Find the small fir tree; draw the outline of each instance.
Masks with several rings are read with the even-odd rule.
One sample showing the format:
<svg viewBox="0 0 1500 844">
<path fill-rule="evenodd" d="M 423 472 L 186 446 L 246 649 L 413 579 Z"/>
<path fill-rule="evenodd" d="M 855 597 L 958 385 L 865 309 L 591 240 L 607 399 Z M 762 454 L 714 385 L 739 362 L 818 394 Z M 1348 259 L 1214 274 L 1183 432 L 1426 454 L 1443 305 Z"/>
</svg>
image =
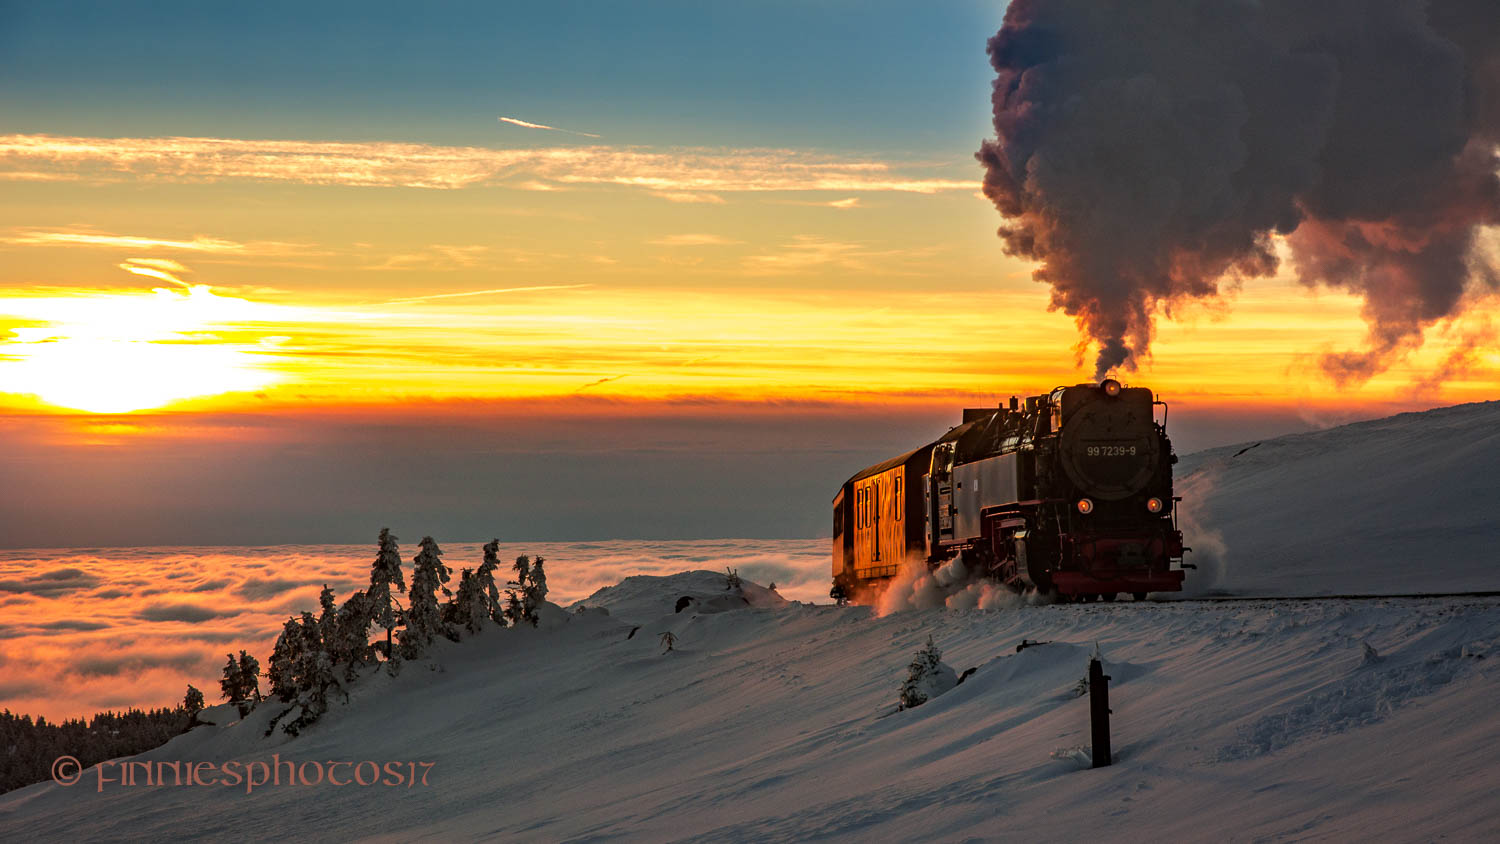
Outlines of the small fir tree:
<svg viewBox="0 0 1500 844">
<path fill-rule="evenodd" d="M 445 620 L 451 624 L 466 629 L 472 633 L 478 633 L 489 616 L 488 600 L 476 574 L 465 567 L 461 572 L 458 589 L 452 602 L 445 607 Z"/>
<path fill-rule="evenodd" d="M 260 666 L 257 659 L 241 649 L 238 660 L 241 685 L 241 691 L 244 701 L 261 702 L 262 696 L 259 687 Z"/>
<path fill-rule="evenodd" d="M 334 630 L 334 635 L 329 650 L 335 664 L 345 664 L 345 680 L 352 680 L 359 669 L 375 660 L 375 652 L 369 641 L 369 629 L 372 623 L 370 599 L 365 592 L 354 592 L 338 610 Z"/>
<path fill-rule="evenodd" d="M 184 701 L 182 705 L 185 712 L 191 717 L 195 716 L 205 708 L 206 702 L 203 693 L 191 684 L 187 686 Z"/>
<path fill-rule="evenodd" d="M 525 622 L 535 626 L 537 622 L 533 600 L 534 590 L 532 583 L 532 569 L 531 558 L 526 555 L 519 555 L 516 560 L 514 566 L 517 578 L 508 585 L 512 588 L 507 590 L 509 597 L 506 613 L 513 626 Z"/>
<path fill-rule="evenodd" d="M 270 688 L 270 694 L 285 702 L 291 702 L 297 694 L 295 669 L 302 640 L 301 628 L 296 618 L 290 618 L 285 622 L 283 630 L 275 643 L 266 674 Z"/>
<path fill-rule="evenodd" d="M 397 537 L 391 535 L 388 528 L 382 528 L 379 537 L 379 549 L 371 571 L 371 584 L 367 592 L 370 599 L 373 623 L 386 629 L 386 638 L 384 654 L 388 660 L 395 662 L 398 658 L 393 647 L 393 632 L 399 620 L 399 605 L 391 589 L 402 590 L 406 588 L 402 571 Z"/>
<path fill-rule="evenodd" d="M 675 635 L 670 631 L 666 631 L 660 636 L 660 641 L 664 648 L 663 653 L 674 651 L 674 646 L 676 639 Z"/>
<path fill-rule="evenodd" d="M 506 589 L 507 599 L 504 611 L 504 615 L 510 626 L 516 626 L 526 620 L 524 608 L 515 591 L 511 589 Z"/>
<path fill-rule="evenodd" d="M 220 682 L 222 695 L 226 701 L 237 704 L 243 701 L 242 692 L 243 680 L 240 673 L 240 663 L 233 654 L 229 654 L 225 665 L 222 671 L 222 677 Z"/>
<path fill-rule="evenodd" d="M 941 662 L 942 654 L 929 635 L 924 648 L 916 653 L 909 667 L 908 678 L 903 682 L 898 703 L 898 711 L 921 705 L 936 695 L 942 694 L 956 685 L 956 676 L 952 669 Z"/>
<path fill-rule="evenodd" d="M 337 618 L 337 609 L 333 591 L 325 582 L 319 596 L 320 614 L 319 618 L 320 632 L 325 642 L 331 642 L 336 638 Z"/>
<path fill-rule="evenodd" d="M 742 586 L 742 582 L 737 570 L 726 567 L 726 591 L 734 591 L 741 590 Z"/>
<path fill-rule="evenodd" d="M 538 611 L 546 599 L 548 589 L 544 567 L 544 558 L 537 556 L 531 567 L 528 584 L 525 589 L 525 602 L 531 622 L 535 625 L 539 619 Z"/>
<path fill-rule="evenodd" d="M 496 624 L 504 625 L 506 620 L 499 596 L 499 591 L 495 581 L 495 572 L 499 566 L 498 550 L 500 543 L 496 537 L 483 547 L 483 562 L 475 572 L 476 588 L 483 596 L 485 601 L 486 613 Z"/>
<path fill-rule="evenodd" d="M 438 589 L 448 592 L 445 585 L 452 577 L 441 559 L 442 551 L 431 536 L 422 538 L 419 552 L 413 560 L 414 565 L 405 629 L 402 636 L 403 655 L 409 658 L 419 657 L 437 634 L 449 635 L 443 622 L 437 596 Z"/>
</svg>

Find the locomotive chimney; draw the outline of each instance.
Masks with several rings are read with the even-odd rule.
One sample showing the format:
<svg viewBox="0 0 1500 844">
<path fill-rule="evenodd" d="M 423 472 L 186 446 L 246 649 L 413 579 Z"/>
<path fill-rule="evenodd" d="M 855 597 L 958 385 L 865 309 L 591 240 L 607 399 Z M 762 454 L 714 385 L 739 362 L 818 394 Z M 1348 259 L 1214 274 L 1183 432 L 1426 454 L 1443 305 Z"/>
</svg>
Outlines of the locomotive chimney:
<svg viewBox="0 0 1500 844">
<path fill-rule="evenodd" d="M 1019 407 L 1019 402 L 1018 397 L 1014 395 L 1010 397 L 1009 404 L 1009 408 L 1012 413 L 1017 412 Z"/>
</svg>

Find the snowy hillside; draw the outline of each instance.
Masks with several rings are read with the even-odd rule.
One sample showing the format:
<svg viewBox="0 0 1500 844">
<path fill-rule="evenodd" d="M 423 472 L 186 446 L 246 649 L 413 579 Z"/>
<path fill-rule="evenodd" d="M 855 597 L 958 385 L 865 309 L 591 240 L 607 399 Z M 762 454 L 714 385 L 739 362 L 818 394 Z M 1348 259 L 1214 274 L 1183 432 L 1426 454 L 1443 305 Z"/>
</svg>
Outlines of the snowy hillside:
<svg viewBox="0 0 1500 844">
<path fill-rule="evenodd" d="M 1006 610 L 918 611 L 875 617 L 870 609 L 799 605 L 621 618 L 680 599 L 685 581 L 711 587 L 723 574 L 705 572 L 674 578 L 635 578 L 613 596 L 618 612 L 552 613 L 542 629 L 489 630 L 454 646 L 443 642 L 432 662 L 409 663 L 398 678 L 373 677 L 300 737 L 263 736 L 274 702 L 227 726 L 198 728 L 139 759 L 202 762 L 393 762 L 406 784 L 409 763 L 431 763 L 425 786 L 304 785 L 123 787 L 87 772 L 73 788 L 44 783 L 0 797 L 0 839 L 227 838 L 626 840 L 1074 840 L 1095 836 L 1140 841 L 1289 836 L 1335 840 L 1481 838 L 1500 836 L 1491 748 L 1500 740 L 1500 721 L 1489 704 L 1500 691 L 1500 600 L 1052 605 Z M 1091 771 L 1080 761 L 1088 736 L 1087 702 L 1073 691 L 1097 642 L 1113 680 L 1115 766 Z M 930 634 L 954 669 L 978 668 L 964 684 L 918 708 L 894 711 L 906 664 Z M 677 648 L 664 654 L 660 635 L 671 631 Z M 1022 638 L 1050 642 L 1017 653 Z"/>
<path fill-rule="evenodd" d="M 1500 590 L 1500 402 L 1485 402 L 1415 413 L 1186 455 L 1177 469 L 1187 543 L 1196 550 L 1187 557 L 1201 568 L 1189 574 L 1188 590 L 1257 595 L 1378 594 Z"/>
<path fill-rule="evenodd" d="M 267 702 L 243 720 L 225 706 L 204 713 L 212 722 L 136 759 L 241 770 L 234 785 L 122 786 L 120 765 L 87 771 L 72 788 L 47 782 L 0 796 L 0 839 L 95 840 L 141 837 L 578 840 L 1080 840 L 1500 840 L 1493 747 L 1500 743 L 1500 598 L 1130 603 L 1040 606 L 960 592 L 945 608 L 888 612 L 797 603 L 747 581 L 741 597 L 726 589 L 724 571 L 689 571 L 667 576 L 632 575 L 567 609 L 549 606 L 541 628 L 489 629 L 388 676 L 378 670 L 297 739 L 265 730 L 282 705 Z M 1195 589 L 1244 595 L 1398 593 L 1500 589 L 1496 501 L 1500 499 L 1500 402 L 1443 409 L 1189 455 L 1179 467 Z M 1097 645 L 1112 679 L 1114 767 L 1087 769 L 1088 703 L 1074 692 Z M 908 664 L 930 635 L 954 671 L 977 670 L 960 685 L 914 709 L 895 711 Z M 316 768 L 340 763 L 346 783 L 366 768 L 400 784 L 246 784 L 277 761 Z M 887 600 L 885 610 L 930 604 Z M 1016 651 L 1023 639 L 1047 643 Z"/>
</svg>

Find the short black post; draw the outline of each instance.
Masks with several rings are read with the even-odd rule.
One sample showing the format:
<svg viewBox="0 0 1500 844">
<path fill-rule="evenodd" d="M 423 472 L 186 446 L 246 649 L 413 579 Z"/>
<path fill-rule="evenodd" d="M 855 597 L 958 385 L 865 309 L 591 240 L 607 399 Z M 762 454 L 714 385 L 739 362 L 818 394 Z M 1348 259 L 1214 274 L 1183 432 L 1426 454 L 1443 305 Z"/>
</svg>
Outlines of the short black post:
<svg viewBox="0 0 1500 844">
<path fill-rule="evenodd" d="M 1088 672 L 1092 736 L 1092 767 L 1098 768 L 1110 765 L 1111 761 L 1109 718 L 1110 711 L 1108 695 L 1108 682 L 1110 678 L 1103 673 L 1102 663 L 1097 657 L 1090 661 Z"/>
</svg>

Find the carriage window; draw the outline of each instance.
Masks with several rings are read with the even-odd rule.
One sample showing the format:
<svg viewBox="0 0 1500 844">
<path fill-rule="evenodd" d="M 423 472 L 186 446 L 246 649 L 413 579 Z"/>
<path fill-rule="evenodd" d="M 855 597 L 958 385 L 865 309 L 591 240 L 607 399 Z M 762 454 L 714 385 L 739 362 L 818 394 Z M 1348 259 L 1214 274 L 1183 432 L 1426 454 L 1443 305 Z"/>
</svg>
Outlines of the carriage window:
<svg viewBox="0 0 1500 844">
<path fill-rule="evenodd" d="M 902 477 L 896 476 L 894 483 L 894 504 L 893 502 L 894 518 L 900 521 L 903 517 Z"/>
</svg>

